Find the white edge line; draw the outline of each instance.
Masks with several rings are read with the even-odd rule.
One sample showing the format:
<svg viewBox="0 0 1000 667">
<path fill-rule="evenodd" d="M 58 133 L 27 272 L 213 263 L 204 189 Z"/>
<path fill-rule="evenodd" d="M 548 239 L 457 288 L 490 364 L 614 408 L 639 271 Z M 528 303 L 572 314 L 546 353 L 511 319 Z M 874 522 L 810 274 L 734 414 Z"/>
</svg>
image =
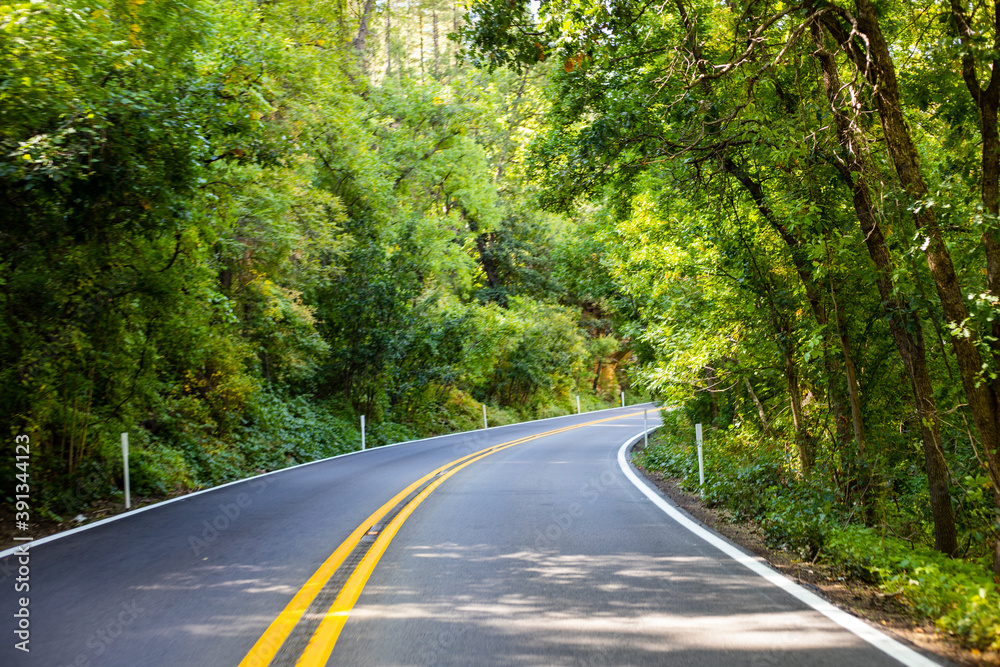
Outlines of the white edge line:
<svg viewBox="0 0 1000 667">
<path fill-rule="evenodd" d="M 23 544 L 0 551 L 0 559 L 32 550 L 39 545 L 54 541 L 95 527 L 130 517 L 143 512 L 188 499 L 198 495 L 216 491 L 223 488 L 302 467 L 320 463 L 338 458 L 380 450 L 387 448 L 474 433 L 485 429 L 474 429 L 470 431 L 457 432 L 369 448 L 365 450 L 356 450 L 275 470 L 196 491 L 145 506 L 64 531 L 32 540 Z M 640 403 L 623 407 L 619 406 L 578 414 L 574 413 L 525 422 L 518 422 L 491 427 L 485 430 L 496 430 L 507 427 L 581 416 L 606 411 L 628 409 L 653 403 Z"/>
<path fill-rule="evenodd" d="M 626 458 L 626 451 L 644 435 L 640 432 L 622 445 L 617 454 L 619 466 L 628 479 L 650 500 L 678 524 L 750 570 L 857 636 L 908 667 L 940 667 L 939 663 L 931 660 L 804 588 L 778 572 L 739 550 L 712 532 L 694 522 L 671 505 L 639 477 L 632 465 Z M 654 431 L 658 426 L 647 431 Z"/>
</svg>

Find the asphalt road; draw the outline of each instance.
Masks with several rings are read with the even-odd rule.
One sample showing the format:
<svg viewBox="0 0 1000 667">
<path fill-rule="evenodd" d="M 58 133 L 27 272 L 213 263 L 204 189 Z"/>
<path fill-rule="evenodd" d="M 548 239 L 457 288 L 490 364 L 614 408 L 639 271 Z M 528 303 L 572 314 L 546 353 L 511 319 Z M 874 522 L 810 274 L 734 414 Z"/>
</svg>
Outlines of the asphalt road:
<svg viewBox="0 0 1000 667">
<path fill-rule="evenodd" d="M 900 663 L 726 555 L 670 518 L 627 477 L 617 458 L 622 443 L 642 430 L 642 414 L 552 434 L 500 450 L 457 471 L 432 491 L 402 524 L 368 579 L 335 644 L 329 665 L 896 665 Z M 456 435 L 372 450 L 303 466 L 196 495 L 32 547 L 30 554 L 30 593 L 14 593 L 16 557 L 0 560 L 0 665 L 157 666 L 238 665 L 316 569 L 379 507 L 416 479 L 466 454 L 544 431 L 636 412 L 632 407 Z M 30 654 L 15 650 L 17 597 L 30 595 Z M 295 664 L 283 653 L 275 664 Z"/>
</svg>

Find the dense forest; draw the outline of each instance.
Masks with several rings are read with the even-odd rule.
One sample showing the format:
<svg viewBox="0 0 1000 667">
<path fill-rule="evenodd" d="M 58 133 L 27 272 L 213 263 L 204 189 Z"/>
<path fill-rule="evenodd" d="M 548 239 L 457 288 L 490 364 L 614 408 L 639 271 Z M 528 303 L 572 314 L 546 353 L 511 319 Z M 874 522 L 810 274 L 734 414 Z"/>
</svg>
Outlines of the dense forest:
<svg viewBox="0 0 1000 667">
<path fill-rule="evenodd" d="M 0 5 L 0 419 L 9 435 L 29 433 L 48 513 L 70 512 L 96 499 L 120 497 L 119 431 L 132 433 L 136 489 L 150 495 L 182 491 L 357 448 L 357 416 L 368 415 L 374 445 L 478 425 L 484 403 L 492 423 L 559 414 L 612 404 L 622 389 L 676 406 L 659 441 L 639 461 L 692 481 L 691 425 L 706 424 L 711 478 L 702 495 L 761 525 L 774 543 L 900 590 L 916 610 L 974 646 L 1000 648 L 1000 102 L 1000 2 L 767 1 L 478 0 L 462 5 L 432 0 L 96 0 Z"/>
<path fill-rule="evenodd" d="M 457 44 L 447 37 L 463 20 L 459 9 L 443 2 L 418 6 L 334 3 L 129 2 L 36 2 L 3 6 L 0 15 L 0 137 L 3 159 L 0 169 L 0 310 L 0 409 L 6 433 L 30 435 L 38 500 L 52 516 L 77 511 L 91 501 L 122 496 L 120 432 L 130 432 L 132 489 L 145 496 L 174 493 L 359 448 L 361 415 L 366 415 L 368 446 L 482 425 L 482 404 L 492 424 L 571 412 L 616 404 L 628 382 L 622 370 L 631 354 L 615 328 L 617 296 L 608 273 L 596 259 L 600 243 L 578 234 L 576 217 L 544 211 L 525 169 L 524 149 L 540 126 L 547 103 L 545 74 L 487 73 L 460 61 Z"/>
<path fill-rule="evenodd" d="M 691 420 L 714 425 L 716 481 L 702 490 L 707 499 L 762 523 L 769 539 L 808 558 L 835 560 L 847 573 L 883 581 L 943 628 L 977 645 L 1000 648 L 1000 541 L 1000 311 L 1000 3 L 940 2 L 674 2 L 477 3 L 462 33 L 469 58 L 481 66 L 523 72 L 556 60 L 545 127 L 530 147 L 541 159 L 534 170 L 547 208 L 571 212 L 587 202 L 606 212 L 604 263 L 622 295 L 632 300 L 638 383 L 686 408 L 674 421 L 666 446 L 645 453 L 640 462 L 692 480 Z M 966 570 L 941 554 L 978 564 Z"/>
</svg>

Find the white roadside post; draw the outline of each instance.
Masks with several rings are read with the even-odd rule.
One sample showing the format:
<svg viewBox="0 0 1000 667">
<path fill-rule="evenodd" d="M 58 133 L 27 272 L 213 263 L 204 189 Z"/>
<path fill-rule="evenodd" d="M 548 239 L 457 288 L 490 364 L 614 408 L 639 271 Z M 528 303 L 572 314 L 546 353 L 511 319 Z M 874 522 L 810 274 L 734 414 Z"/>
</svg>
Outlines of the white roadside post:
<svg viewBox="0 0 1000 667">
<path fill-rule="evenodd" d="M 703 441 L 702 424 L 699 423 L 695 425 L 698 457 L 699 469 L 699 476 L 700 486 L 703 487 L 705 482 L 704 471 L 703 448 Z"/>
<path fill-rule="evenodd" d="M 625 393 L 623 390 L 621 393 L 621 398 L 622 406 L 624 409 L 625 405 Z"/>
<path fill-rule="evenodd" d="M 482 405 L 483 417 L 484 429 L 488 429 L 487 414 L 486 405 L 484 404 Z"/>
<path fill-rule="evenodd" d="M 130 509 L 130 482 L 129 475 L 128 452 L 129 448 L 127 432 L 121 432 L 121 442 L 123 458 L 124 480 L 125 506 L 126 510 Z"/>
<path fill-rule="evenodd" d="M 644 409 L 644 431 L 643 435 L 644 441 L 644 447 L 648 447 L 648 426 L 647 411 L 648 410 Z"/>
<path fill-rule="evenodd" d="M 581 410 L 580 397 L 578 394 L 576 397 L 576 401 L 578 410 L 578 414 L 581 414 Z"/>
<path fill-rule="evenodd" d="M 361 450 L 364 451 L 366 447 L 365 444 L 365 415 L 360 415 L 361 435 Z"/>
</svg>

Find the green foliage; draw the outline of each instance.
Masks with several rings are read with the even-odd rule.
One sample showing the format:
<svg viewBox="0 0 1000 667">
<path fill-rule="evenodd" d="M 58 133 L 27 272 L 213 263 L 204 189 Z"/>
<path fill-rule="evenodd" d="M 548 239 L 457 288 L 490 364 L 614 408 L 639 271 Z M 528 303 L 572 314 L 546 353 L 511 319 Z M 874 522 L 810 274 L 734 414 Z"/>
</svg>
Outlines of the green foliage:
<svg viewBox="0 0 1000 667">
<path fill-rule="evenodd" d="M 336 414 L 331 408 L 306 396 L 284 397 L 261 391 L 248 414 L 248 419 L 236 440 L 246 468 L 257 471 L 271 470 L 352 451 L 361 445 L 357 426 Z"/>
<path fill-rule="evenodd" d="M 664 425 L 653 438 L 649 447 L 636 457 L 636 464 L 647 469 L 660 471 L 682 479 L 683 486 L 690 491 L 699 491 L 708 504 L 727 508 L 735 520 L 763 521 L 772 511 L 781 511 L 777 505 L 796 488 L 790 481 L 790 475 L 784 453 L 767 444 L 749 442 L 735 431 L 719 431 L 712 434 L 710 446 L 704 448 L 706 486 L 699 489 L 698 461 L 694 430 L 682 411 L 664 412 Z M 779 533 L 774 533 L 774 540 L 781 540 Z M 800 537 L 796 530 L 795 539 Z"/>
<path fill-rule="evenodd" d="M 870 529 L 862 526 L 850 525 L 831 529 L 824 550 L 824 558 L 847 573 L 878 583 L 886 593 L 903 595 L 919 615 L 933 619 L 939 628 L 958 637 L 974 648 L 995 650 L 1000 647 L 1000 591 L 983 563 L 951 559 L 926 547 L 916 546 L 898 539 L 880 536 Z"/>
<path fill-rule="evenodd" d="M 0 311 L 0 431 L 31 434 L 45 511 L 70 512 L 121 492 L 118 433 L 131 433 L 134 491 L 164 496 L 342 452 L 359 447 L 358 414 L 367 415 L 371 447 L 480 425 L 483 400 L 493 424 L 569 411 L 589 366 L 613 349 L 607 322 L 595 326 L 574 286 L 581 267 L 558 250 L 573 235 L 574 221 L 541 211 L 524 171 L 524 150 L 546 101 L 540 81 L 499 71 L 489 75 L 454 64 L 454 45 L 414 53 L 392 33 L 392 69 L 377 48 L 355 44 L 359 20 L 344 5 L 202 0 L 15 3 L 0 8 Z M 420 29 L 413 17 L 393 13 L 394 31 Z M 604 404 L 582 392 L 590 407 Z"/>
<path fill-rule="evenodd" d="M 764 515 L 762 524 L 770 545 L 797 553 L 803 558 L 814 559 L 823 550 L 832 522 L 844 514 L 843 508 L 836 505 L 834 492 L 815 485 L 802 482 L 781 490 L 773 486 L 767 490 L 767 497 L 772 499 Z"/>
<path fill-rule="evenodd" d="M 755 444 L 735 429 L 706 433 L 705 453 L 706 485 L 700 492 L 705 503 L 729 509 L 731 521 L 756 521 L 770 546 L 790 551 L 804 559 L 824 562 L 843 574 L 879 585 L 887 594 L 900 595 L 918 616 L 932 619 L 941 630 L 952 634 L 969 646 L 981 649 L 996 649 L 1000 644 L 1000 593 L 984 558 L 952 559 L 924 545 L 889 536 L 862 524 L 858 512 L 847 512 L 834 490 L 825 487 L 818 479 L 804 480 L 791 473 L 781 451 Z M 681 411 L 664 412 L 664 426 L 650 438 L 650 446 L 634 457 L 635 465 L 681 479 L 684 488 L 698 493 L 698 471 L 693 429 Z"/>
<path fill-rule="evenodd" d="M 875 77 L 849 45 L 858 27 L 824 5 L 806 5 L 793 12 L 778 5 L 689 3 L 652 10 L 642 2 L 574 0 L 541 3 L 476 0 L 463 31 L 469 59 L 485 68 L 545 71 L 551 83 L 546 121 L 525 152 L 527 170 L 548 209 L 576 212 L 589 232 L 556 252 L 580 283 L 570 291 L 610 311 L 636 360 L 634 383 L 710 427 L 733 429 L 715 443 L 727 453 L 715 471 L 748 486 L 748 500 L 708 482 L 705 498 L 765 522 L 772 540 L 807 555 L 820 554 L 831 526 L 848 518 L 958 555 L 980 557 L 994 552 L 993 572 L 1000 573 L 996 423 L 998 336 L 996 201 L 992 201 L 1000 167 L 991 166 L 993 124 L 986 84 L 997 26 L 961 3 L 914 17 L 908 5 L 858 1 L 872 15 L 861 32 L 888 43 L 883 66 L 899 79 L 899 100 L 883 97 L 888 71 Z M 690 453 L 662 462 L 690 478 Z M 753 506 L 758 497 L 774 497 L 775 504 Z M 911 129 L 892 128 L 901 114 Z"/>
<path fill-rule="evenodd" d="M 558 306 L 537 303 L 526 298 L 514 298 L 502 322 L 504 333 L 502 346 L 498 351 L 496 364 L 488 380 L 489 396 L 496 397 L 504 406 L 529 405 L 540 389 L 556 395 L 569 395 L 570 380 L 582 364 L 585 351 L 582 334 L 571 313 Z"/>
<path fill-rule="evenodd" d="M 194 486 L 189 465 L 180 452 L 160 445 L 148 444 L 130 450 L 135 453 L 130 455 L 130 477 L 131 491 L 140 496 L 166 496 L 173 492 Z"/>
</svg>

